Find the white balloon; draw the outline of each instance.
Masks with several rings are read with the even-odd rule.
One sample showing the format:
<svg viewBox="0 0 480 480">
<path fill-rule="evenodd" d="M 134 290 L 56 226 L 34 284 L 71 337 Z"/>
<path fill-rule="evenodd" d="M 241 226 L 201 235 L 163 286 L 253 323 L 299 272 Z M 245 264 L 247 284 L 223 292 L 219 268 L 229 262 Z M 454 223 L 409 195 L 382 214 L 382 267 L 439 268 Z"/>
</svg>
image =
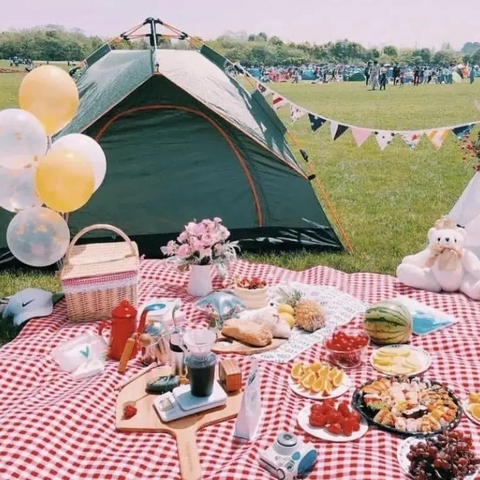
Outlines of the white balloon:
<svg viewBox="0 0 480 480">
<path fill-rule="evenodd" d="M 42 201 L 36 193 L 35 182 L 35 168 L 9 169 L 0 166 L 0 207 L 11 212 L 16 212 L 24 210 L 31 207 L 42 206 Z"/>
<path fill-rule="evenodd" d="M 27 166 L 31 166 L 45 155 L 47 150 L 48 140 L 43 126 L 35 116 L 29 112 L 19 109 L 7 109 L 0 112 L 0 165 L 9 168 L 23 168 Z"/>
<path fill-rule="evenodd" d="M 106 156 L 101 147 L 94 139 L 82 134 L 70 134 L 56 140 L 53 144 L 51 148 L 52 151 L 59 150 L 69 150 L 77 152 L 87 159 L 93 168 L 95 177 L 95 184 L 94 191 L 96 191 L 102 183 L 105 177 L 107 168 Z"/>
<path fill-rule="evenodd" d="M 7 240 L 7 244 L 12 254 L 19 260 L 25 264 L 36 267 L 42 267 L 54 264 L 60 260 L 65 254 L 68 248 L 70 240 L 70 233 L 69 228 L 66 222 L 59 213 L 44 207 L 36 207 L 27 209 L 15 215 L 8 226 L 6 236 Z"/>
</svg>

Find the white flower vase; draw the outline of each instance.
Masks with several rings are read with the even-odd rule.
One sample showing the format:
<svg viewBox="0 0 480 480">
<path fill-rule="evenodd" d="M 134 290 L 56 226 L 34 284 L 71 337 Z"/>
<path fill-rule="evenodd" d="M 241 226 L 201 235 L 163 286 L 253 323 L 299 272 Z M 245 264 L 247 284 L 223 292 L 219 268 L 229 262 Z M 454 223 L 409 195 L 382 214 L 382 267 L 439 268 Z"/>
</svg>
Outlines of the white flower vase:
<svg viewBox="0 0 480 480">
<path fill-rule="evenodd" d="M 213 291 L 211 272 L 210 265 L 190 265 L 190 276 L 188 285 L 187 289 L 187 293 L 192 296 L 198 297 L 202 297 Z"/>
</svg>

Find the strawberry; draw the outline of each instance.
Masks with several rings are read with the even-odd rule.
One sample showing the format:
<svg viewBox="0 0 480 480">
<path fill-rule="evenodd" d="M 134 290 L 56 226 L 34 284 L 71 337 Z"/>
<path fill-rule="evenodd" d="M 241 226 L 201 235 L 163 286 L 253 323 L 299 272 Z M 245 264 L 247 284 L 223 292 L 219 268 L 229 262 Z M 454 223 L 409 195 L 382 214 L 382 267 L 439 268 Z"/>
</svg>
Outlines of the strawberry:
<svg viewBox="0 0 480 480">
<path fill-rule="evenodd" d="M 339 404 L 338 410 L 344 418 L 345 417 L 349 417 L 351 413 L 350 410 L 348 403 L 349 402 L 343 401 Z"/>
<path fill-rule="evenodd" d="M 123 410 L 123 415 L 124 419 L 130 419 L 136 415 L 137 413 L 137 408 L 133 405 L 126 405 Z"/>
<path fill-rule="evenodd" d="M 352 422 L 350 418 L 348 417 L 344 417 L 340 422 L 341 427 L 344 435 L 349 436 L 351 436 L 354 430 Z"/>
<path fill-rule="evenodd" d="M 341 425 L 339 423 L 336 423 L 332 424 L 327 427 L 327 431 L 332 434 L 339 435 L 341 435 L 343 432 Z"/>
<path fill-rule="evenodd" d="M 326 424 L 326 418 L 324 415 L 320 414 L 315 414 L 317 415 L 311 415 L 309 421 L 310 425 L 314 427 L 324 427 Z"/>
<path fill-rule="evenodd" d="M 354 432 L 361 430 L 360 429 L 360 423 L 358 419 L 355 417 L 351 416 L 350 415 L 349 420 L 352 426 Z"/>
<path fill-rule="evenodd" d="M 350 417 L 354 419 L 359 423 L 360 421 L 360 414 L 356 411 L 351 411 L 350 413 Z"/>
</svg>

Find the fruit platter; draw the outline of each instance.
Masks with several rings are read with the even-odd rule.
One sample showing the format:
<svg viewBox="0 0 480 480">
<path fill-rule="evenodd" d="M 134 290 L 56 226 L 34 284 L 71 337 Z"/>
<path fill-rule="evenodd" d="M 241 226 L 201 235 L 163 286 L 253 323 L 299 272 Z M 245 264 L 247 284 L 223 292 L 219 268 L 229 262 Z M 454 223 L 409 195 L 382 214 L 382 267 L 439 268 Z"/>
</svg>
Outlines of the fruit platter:
<svg viewBox="0 0 480 480">
<path fill-rule="evenodd" d="M 358 439 L 365 435 L 368 430 L 368 424 L 354 409 L 353 411 L 346 400 L 338 403 L 332 399 L 327 399 L 322 402 L 304 407 L 300 412 L 298 418 L 298 422 L 301 428 L 312 436 L 325 440 L 336 442 L 342 442 L 353 441 Z"/>
<path fill-rule="evenodd" d="M 469 419 L 475 424 L 480 425 L 480 391 L 476 392 L 473 392 L 469 394 L 468 398 L 464 401 L 462 405 L 464 412 Z"/>
<path fill-rule="evenodd" d="M 458 425 L 462 412 L 460 402 L 451 390 L 439 383 L 428 379 L 417 377 L 382 377 L 366 383 L 355 391 L 352 400 L 352 405 L 365 419 L 378 428 L 389 432 L 405 436 L 423 436 L 436 434 L 453 428 Z"/>
<path fill-rule="evenodd" d="M 373 352 L 370 358 L 370 362 L 373 368 L 382 373 L 389 375 L 405 375 L 410 376 L 417 375 L 426 371 L 431 366 L 431 357 L 429 353 L 420 348 L 404 344 L 402 345 L 392 345 L 383 347 L 378 349 Z"/>
<path fill-rule="evenodd" d="M 348 376 L 341 370 L 331 365 L 321 362 L 317 362 L 307 363 L 297 362 L 292 367 L 289 381 L 289 385 L 292 391 L 303 397 L 311 399 L 320 399 L 334 398 L 342 395 L 348 391 L 351 386 L 351 382 Z"/>
<path fill-rule="evenodd" d="M 398 450 L 397 457 L 402 470 L 414 480 L 474 480 L 480 464 L 480 458 L 476 457 L 473 447 L 471 435 L 460 431 L 445 432 L 436 436 L 423 439 L 417 438 L 409 438 L 403 441 Z"/>
</svg>

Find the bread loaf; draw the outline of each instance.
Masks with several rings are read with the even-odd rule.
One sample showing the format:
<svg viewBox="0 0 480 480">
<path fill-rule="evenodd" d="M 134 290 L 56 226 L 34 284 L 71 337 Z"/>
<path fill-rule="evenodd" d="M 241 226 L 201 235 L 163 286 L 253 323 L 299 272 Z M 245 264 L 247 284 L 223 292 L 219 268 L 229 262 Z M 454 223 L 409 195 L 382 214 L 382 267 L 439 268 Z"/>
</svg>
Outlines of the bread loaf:
<svg viewBox="0 0 480 480">
<path fill-rule="evenodd" d="M 226 337 L 232 338 L 248 345 L 256 347 L 263 347 L 269 345 L 273 338 L 271 331 L 265 327 L 248 320 L 235 319 L 231 319 L 226 321 L 222 329 L 221 333 Z"/>
</svg>

